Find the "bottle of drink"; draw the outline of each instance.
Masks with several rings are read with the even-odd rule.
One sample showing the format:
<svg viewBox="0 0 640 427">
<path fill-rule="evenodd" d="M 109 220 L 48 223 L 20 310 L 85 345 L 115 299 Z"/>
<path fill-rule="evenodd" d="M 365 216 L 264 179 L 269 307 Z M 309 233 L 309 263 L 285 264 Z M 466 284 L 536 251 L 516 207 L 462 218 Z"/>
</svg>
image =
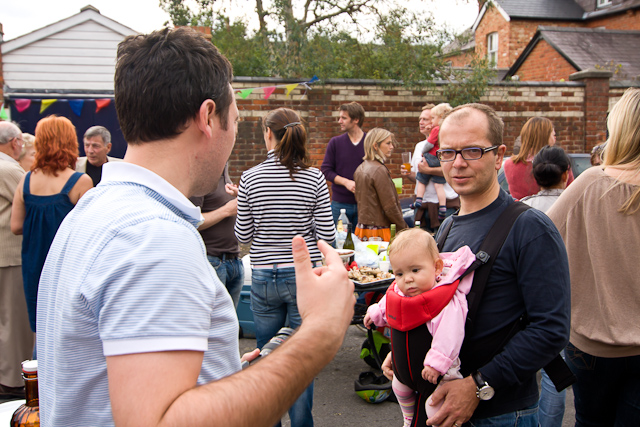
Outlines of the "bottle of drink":
<svg viewBox="0 0 640 427">
<path fill-rule="evenodd" d="M 352 225 L 349 223 L 347 226 L 347 234 L 343 247 L 343 249 L 347 249 L 354 250 L 355 252 L 355 247 L 354 242 L 352 236 Z M 352 263 L 355 257 L 356 256 L 351 256 L 348 261 L 348 265 Z"/>
<path fill-rule="evenodd" d="M 391 224 L 390 227 L 390 243 L 393 241 L 396 235 L 396 224 Z"/>
<path fill-rule="evenodd" d="M 265 357 L 277 348 L 291 336 L 295 333 L 294 329 L 286 327 L 282 327 L 277 333 L 270 341 L 263 346 L 257 358 L 250 362 L 246 362 L 246 361 L 242 363 L 242 369 L 244 369 L 250 365 L 250 363 L 254 363 L 261 359 L 261 358 Z"/>
<path fill-rule="evenodd" d="M 350 223 L 346 214 L 346 210 L 344 209 L 340 209 L 340 213 L 337 224 L 337 231 L 340 232 L 346 232 L 347 227 Z"/>
<path fill-rule="evenodd" d="M 23 378 L 25 382 L 26 403 L 20 406 L 14 413 L 11 420 L 11 427 L 40 427 L 39 408 L 38 381 L 37 376 L 37 360 L 27 360 L 22 363 Z"/>
<path fill-rule="evenodd" d="M 415 221 L 415 228 L 418 228 L 419 230 L 420 226 L 420 221 Z"/>
</svg>

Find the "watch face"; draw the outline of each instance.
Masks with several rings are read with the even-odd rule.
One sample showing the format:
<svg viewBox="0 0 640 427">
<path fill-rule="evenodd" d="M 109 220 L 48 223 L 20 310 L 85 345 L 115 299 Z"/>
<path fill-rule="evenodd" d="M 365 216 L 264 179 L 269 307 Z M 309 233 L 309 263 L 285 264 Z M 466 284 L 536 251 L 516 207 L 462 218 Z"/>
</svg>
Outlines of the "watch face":
<svg viewBox="0 0 640 427">
<path fill-rule="evenodd" d="M 481 400 L 489 400 L 493 397 L 495 393 L 493 388 L 487 385 L 484 386 L 477 391 L 478 397 Z"/>
</svg>

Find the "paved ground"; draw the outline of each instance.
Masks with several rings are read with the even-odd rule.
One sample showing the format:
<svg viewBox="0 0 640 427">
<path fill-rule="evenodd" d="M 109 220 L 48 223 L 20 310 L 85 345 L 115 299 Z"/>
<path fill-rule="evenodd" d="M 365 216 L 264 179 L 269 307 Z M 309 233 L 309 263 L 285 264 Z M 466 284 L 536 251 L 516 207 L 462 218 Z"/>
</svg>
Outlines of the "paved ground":
<svg viewBox="0 0 640 427">
<path fill-rule="evenodd" d="M 365 338 L 365 334 L 355 327 L 351 326 L 340 350 L 335 358 L 316 378 L 314 397 L 314 421 L 316 427 L 355 426 L 378 427 L 401 426 L 402 422 L 400 409 L 396 403 L 388 402 L 377 404 L 368 404 L 356 395 L 354 391 L 354 382 L 360 372 L 370 369 L 359 357 L 361 345 Z M 573 395 L 570 389 L 568 394 L 566 410 L 563 427 L 574 426 Z M 240 347 L 242 352 L 252 349 L 255 345 L 255 339 L 241 339 Z M 290 425 L 285 417 L 283 427 Z"/>
</svg>

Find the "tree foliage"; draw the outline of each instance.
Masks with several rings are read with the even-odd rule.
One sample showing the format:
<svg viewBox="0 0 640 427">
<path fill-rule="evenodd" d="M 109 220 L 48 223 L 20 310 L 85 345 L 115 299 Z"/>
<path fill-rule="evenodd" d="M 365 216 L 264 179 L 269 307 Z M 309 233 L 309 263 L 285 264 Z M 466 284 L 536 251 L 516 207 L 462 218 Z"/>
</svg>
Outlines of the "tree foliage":
<svg viewBox="0 0 640 427">
<path fill-rule="evenodd" d="M 493 74 L 485 60 L 474 59 L 470 70 L 451 69 L 442 51 L 442 46 L 453 39 L 445 31 L 437 29 L 430 17 L 391 3 L 387 0 L 301 0 L 293 5 L 293 0 L 272 0 L 267 4 L 261 0 L 254 0 L 259 27 L 251 33 L 246 22 L 239 20 L 232 21 L 229 17 L 214 10 L 214 0 L 196 0 L 197 7 L 193 9 L 186 5 L 184 0 L 160 0 L 161 5 L 169 14 L 174 25 L 203 25 L 212 27 L 212 42 L 232 61 L 235 75 L 295 78 L 307 78 L 316 74 L 322 80 L 334 78 L 379 79 L 414 88 L 428 87 L 438 80 L 446 80 L 453 83 L 445 86 L 445 97 L 452 105 L 476 101 L 482 96 Z"/>
</svg>

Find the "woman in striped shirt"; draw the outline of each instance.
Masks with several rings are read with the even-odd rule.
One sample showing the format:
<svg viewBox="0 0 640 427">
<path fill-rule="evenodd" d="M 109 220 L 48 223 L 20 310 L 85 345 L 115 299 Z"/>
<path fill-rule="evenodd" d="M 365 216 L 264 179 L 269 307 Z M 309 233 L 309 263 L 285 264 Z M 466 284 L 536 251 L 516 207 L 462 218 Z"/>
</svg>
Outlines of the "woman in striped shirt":
<svg viewBox="0 0 640 427">
<path fill-rule="evenodd" d="M 325 178 L 321 171 L 309 166 L 309 158 L 306 146 L 307 135 L 299 117 L 292 109 L 280 108 L 268 113 L 263 120 L 264 138 L 268 153 L 265 161 L 243 173 L 239 185 L 237 218 L 234 232 L 241 243 L 251 242 L 250 254 L 252 273 L 251 307 L 253 312 L 256 331 L 257 346 L 261 348 L 284 326 L 288 315 L 288 325 L 295 329 L 302 323 L 296 301 L 296 286 L 291 245 L 292 238 L 296 235 L 302 235 L 307 243 L 313 264 L 320 265 L 321 255 L 316 243 L 319 238 L 331 243 L 335 238 L 335 228 L 332 217 L 328 190 Z M 289 410 L 292 427 L 313 425 L 312 413 L 313 389 L 312 383 Z"/>
</svg>

